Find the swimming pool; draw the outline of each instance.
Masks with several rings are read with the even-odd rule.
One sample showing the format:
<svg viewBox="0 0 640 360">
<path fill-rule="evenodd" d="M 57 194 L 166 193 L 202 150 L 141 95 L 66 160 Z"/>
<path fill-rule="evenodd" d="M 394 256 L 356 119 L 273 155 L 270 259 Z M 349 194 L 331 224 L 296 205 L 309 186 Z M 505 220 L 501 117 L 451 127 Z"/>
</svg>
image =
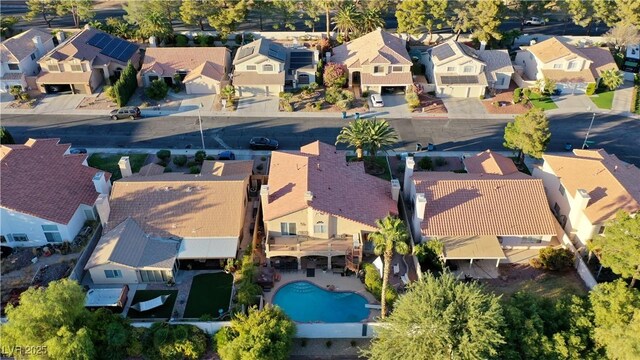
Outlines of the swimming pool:
<svg viewBox="0 0 640 360">
<path fill-rule="evenodd" d="M 324 322 L 328 323 L 351 322 L 359 322 L 368 318 L 370 310 L 364 306 L 368 303 L 367 299 L 357 293 L 348 291 L 328 291 L 315 285 L 315 284 L 305 281 L 297 281 L 285 285 L 278 290 L 273 298 L 273 303 L 281 307 L 286 314 L 293 320 L 297 322 Z"/>
</svg>

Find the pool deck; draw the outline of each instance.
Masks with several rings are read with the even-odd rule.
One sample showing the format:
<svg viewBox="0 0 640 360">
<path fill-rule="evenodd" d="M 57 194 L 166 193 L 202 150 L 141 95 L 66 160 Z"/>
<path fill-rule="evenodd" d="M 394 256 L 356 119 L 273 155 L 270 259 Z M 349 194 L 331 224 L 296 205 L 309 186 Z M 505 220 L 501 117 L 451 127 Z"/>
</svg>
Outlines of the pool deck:
<svg viewBox="0 0 640 360">
<path fill-rule="evenodd" d="M 264 294 L 266 302 L 271 303 L 276 292 L 283 286 L 289 283 L 299 281 L 309 281 L 326 290 L 329 284 L 335 286 L 335 291 L 351 291 L 357 293 L 366 298 L 370 304 L 380 304 L 373 295 L 366 290 L 363 283 L 355 275 L 342 277 L 340 274 L 335 274 L 330 271 L 324 272 L 321 270 L 316 270 L 315 277 L 307 277 L 306 269 L 298 271 L 281 273 L 281 280 L 275 283 L 273 289 L 269 292 Z M 371 309 L 368 321 L 373 321 L 380 316 L 380 310 L 375 309 Z"/>
</svg>

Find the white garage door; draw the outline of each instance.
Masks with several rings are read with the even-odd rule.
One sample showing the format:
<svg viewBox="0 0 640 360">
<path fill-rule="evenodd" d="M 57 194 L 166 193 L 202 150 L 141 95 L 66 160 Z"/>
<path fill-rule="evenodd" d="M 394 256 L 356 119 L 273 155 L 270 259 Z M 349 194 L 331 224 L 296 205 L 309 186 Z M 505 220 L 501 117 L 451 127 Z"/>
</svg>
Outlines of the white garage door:
<svg viewBox="0 0 640 360">
<path fill-rule="evenodd" d="M 216 92 L 215 84 L 211 81 L 203 78 L 199 78 L 188 82 L 185 86 L 187 94 L 215 94 Z"/>
<path fill-rule="evenodd" d="M 244 97 L 261 96 L 273 95 L 269 90 L 269 86 L 243 86 L 239 88 L 240 96 Z"/>
<path fill-rule="evenodd" d="M 562 95 L 577 94 L 584 94 L 586 91 L 587 83 L 557 83 L 556 85 L 556 89 L 560 91 Z"/>
</svg>

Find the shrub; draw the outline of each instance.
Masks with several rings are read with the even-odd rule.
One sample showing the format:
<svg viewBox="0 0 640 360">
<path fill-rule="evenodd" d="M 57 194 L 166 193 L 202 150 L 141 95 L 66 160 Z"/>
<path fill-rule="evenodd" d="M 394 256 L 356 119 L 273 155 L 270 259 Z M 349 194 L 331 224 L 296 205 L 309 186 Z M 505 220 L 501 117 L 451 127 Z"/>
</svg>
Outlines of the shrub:
<svg viewBox="0 0 640 360">
<path fill-rule="evenodd" d="M 130 61 L 122 72 L 120 78 L 112 85 L 111 89 L 112 95 L 119 107 L 125 106 L 137 88 L 137 71 Z"/>
<path fill-rule="evenodd" d="M 24 101 L 28 101 L 30 99 L 30 95 L 26 92 L 21 92 L 19 96 L 20 96 L 20 100 Z"/>
<path fill-rule="evenodd" d="M 284 111 L 289 112 L 293 112 L 294 109 L 293 108 L 292 104 L 288 102 L 282 102 L 282 107 Z"/>
<path fill-rule="evenodd" d="M 166 150 L 162 149 L 164 150 L 159 150 L 156 154 L 157 157 L 162 160 L 166 160 L 170 158 L 171 157 L 171 153 L 170 150 Z"/>
<path fill-rule="evenodd" d="M 262 161 L 266 161 L 267 159 L 267 157 L 265 156 L 263 156 L 259 159 Z"/>
<path fill-rule="evenodd" d="M 356 347 L 357 343 L 355 340 L 351 340 L 350 342 L 350 346 L 352 347 Z"/>
<path fill-rule="evenodd" d="M 516 88 L 513 93 L 513 100 L 514 104 L 520 103 L 522 99 L 522 89 L 520 88 Z"/>
<path fill-rule="evenodd" d="M 539 257 L 531 260 L 530 263 L 532 267 L 553 271 L 558 271 L 565 270 L 572 267 L 574 262 L 574 253 L 568 249 L 562 248 L 545 247 L 539 251 Z"/>
<path fill-rule="evenodd" d="M 327 348 L 330 348 L 332 346 L 332 342 L 331 340 L 327 340 L 325 344 Z"/>
<path fill-rule="evenodd" d="M 241 45 L 242 43 L 242 34 L 236 34 L 235 37 L 235 41 L 237 45 Z"/>
<path fill-rule="evenodd" d="M 318 84 L 322 84 L 324 83 L 323 81 L 324 63 L 322 59 L 319 59 L 316 70 L 316 81 Z"/>
<path fill-rule="evenodd" d="M 263 164 L 260 164 L 256 166 L 256 170 L 260 171 L 264 169 L 264 168 Z"/>
<path fill-rule="evenodd" d="M 531 93 L 531 89 L 529 88 L 524 88 L 523 91 L 523 97 L 525 101 L 528 101 L 530 97 Z"/>
<path fill-rule="evenodd" d="M 413 110 L 419 107 L 420 106 L 420 102 L 419 95 L 414 92 L 407 92 L 405 96 L 405 98 L 410 109 Z"/>
<path fill-rule="evenodd" d="M 182 34 L 178 34 L 175 38 L 176 46 L 180 47 L 184 47 L 188 45 L 189 39 L 188 37 Z"/>
<path fill-rule="evenodd" d="M 168 163 L 166 160 L 161 160 L 156 163 L 156 164 L 161 166 L 163 167 L 167 167 Z"/>
<path fill-rule="evenodd" d="M 433 170 L 433 163 L 432 159 L 428 156 L 424 156 L 426 157 L 421 158 L 418 163 L 419 167 L 424 170 Z"/>
<path fill-rule="evenodd" d="M 200 172 L 200 167 L 198 166 L 191 166 L 189 169 L 190 174 L 199 174 Z"/>
<path fill-rule="evenodd" d="M 160 100 L 165 98 L 168 92 L 168 86 L 162 79 L 158 79 L 151 82 L 150 86 L 145 89 L 145 95 L 150 98 L 156 100 Z"/>
<path fill-rule="evenodd" d="M 163 172 L 165 173 L 169 173 L 173 171 L 170 167 L 165 167 Z"/>
<path fill-rule="evenodd" d="M 590 96 L 595 94 L 597 87 L 596 88 L 596 83 L 588 83 L 586 90 L 586 95 L 588 95 Z"/>
<path fill-rule="evenodd" d="M 215 160 L 217 159 L 213 156 L 207 155 L 209 156 L 206 156 L 205 160 Z"/>
<path fill-rule="evenodd" d="M 144 352 L 146 358 L 175 359 L 198 359 L 202 358 L 207 349 L 207 336 L 202 330 L 192 325 L 173 325 L 158 322 L 153 324 L 149 330 L 147 336 L 144 336 L 145 340 L 143 353 Z"/>
<path fill-rule="evenodd" d="M 325 101 L 330 104 L 336 104 L 340 99 L 341 101 L 342 97 L 341 90 L 336 88 L 330 88 L 326 90 L 325 95 Z"/>
<path fill-rule="evenodd" d="M 481 100 L 484 100 L 485 99 L 485 95 L 483 94 L 479 96 L 480 101 Z"/>
<path fill-rule="evenodd" d="M 349 101 L 349 102 L 353 102 L 355 99 L 355 94 L 351 91 L 347 90 L 343 90 L 341 94 L 343 99 Z"/>
<path fill-rule="evenodd" d="M 362 96 L 363 98 L 367 98 L 371 95 L 369 91 L 364 91 L 362 92 Z"/>
<path fill-rule="evenodd" d="M 199 165 L 194 161 L 192 160 L 193 161 L 188 161 L 186 164 L 186 166 L 190 168 L 191 167 Z"/>
<path fill-rule="evenodd" d="M 435 160 L 435 165 L 438 166 L 444 166 L 448 164 L 447 160 L 445 158 L 441 157 L 436 157 Z"/>
<path fill-rule="evenodd" d="M 364 264 L 362 268 L 365 274 L 365 287 L 377 300 L 381 300 L 382 286 L 382 280 L 379 273 L 378 269 L 372 264 L 366 263 L 368 264 Z M 391 306 L 396 299 L 398 295 L 395 289 L 390 286 L 388 286 L 386 293 L 386 297 L 387 303 Z"/>
<path fill-rule="evenodd" d="M 438 273 L 442 272 L 443 268 L 443 264 L 439 257 L 442 252 L 442 242 L 435 240 L 431 240 L 424 243 L 415 245 L 413 253 L 416 257 L 423 271 L 427 271 L 428 270 L 434 273 Z"/>
<path fill-rule="evenodd" d="M 324 68 L 324 72 L 323 77 L 325 86 L 330 87 L 336 87 L 340 88 L 344 86 L 347 82 L 347 69 L 344 64 L 336 63 L 328 63 Z"/>
<path fill-rule="evenodd" d="M 336 102 L 336 106 L 339 110 L 344 111 L 348 110 L 351 106 L 351 102 L 349 100 L 343 99 L 345 100 L 340 100 Z"/>
<path fill-rule="evenodd" d="M 178 155 L 173 157 L 173 163 L 177 166 L 181 167 L 185 165 L 186 164 L 188 160 L 186 155 Z"/>
<path fill-rule="evenodd" d="M 404 173 L 405 171 L 405 165 L 403 164 L 399 164 L 397 167 L 397 171 L 401 173 Z"/>
<path fill-rule="evenodd" d="M 198 164 L 202 164 L 206 157 L 206 152 L 202 150 L 200 150 L 196 152 L 194 158 L 195 156 L 195 162 Z"/>
</svg>

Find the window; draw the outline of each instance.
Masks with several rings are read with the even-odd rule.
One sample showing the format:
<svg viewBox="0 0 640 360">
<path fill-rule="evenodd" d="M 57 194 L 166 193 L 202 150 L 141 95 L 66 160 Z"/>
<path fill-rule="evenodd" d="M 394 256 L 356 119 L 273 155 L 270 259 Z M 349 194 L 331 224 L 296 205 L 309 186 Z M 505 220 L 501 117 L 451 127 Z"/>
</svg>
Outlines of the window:
<svg viewBox="0 0 640 360">
<path fill-rule="evenodd" d="M 19 70 L 19 64 L 13 63 L 8 63 L 7 66 L 8 64 L 8 69 L 11 70 L 15 71 Z"/>
<path fill-rule="evenodd" d="M 605 232 L 605 226 L 601 226 L 599 229 L 598 233 L 599 235 L 603 235 Z"/>
<path fill-rule="evenodd" d="M 29 241 L 28 236 L 25 234 L 12 234 L 11 236 L 13 240 L 13 241 L 18 242 L 24 242 Z"/>
<path fill-rule="evenodd" d="M 578 65 L 577 61 L 570 61 L 567 68 L 569 69 L 567 70 L 570 70 L 577 69 Z"/>
<path fill-rule="evenodd" d="M 109 279 L 114 278 L 122 278 L 122 274 L 120 270 L 104 270 L 105 276 L 105 277 Z"/>
<path fill-rule="evenodd" d="M 470 65 L 466 65 L 468 66 L 464 66 L 463 71 L 465 73 L 470 73 L 474 71 L 475 67 Z"/>
<path fill-rule="evenodd" d="M 281 234 L 284 235 L 296 235 L 296 223 L 281 223 Z"/>
<path fill-rule="evenodd" d="M 537 244 L 542 242 L 542 238 L 539 236 L 526 236 L 522 238 L 522 244 Z"/>
<path fill-rule="evenodd" d="M 263 64 L 263 71 L 267 72 L 271 72 L 274 71 L 273 65 L 269 64 L 265 64 L 264 66 Z"/>
<path fill-rule="evenodd" d="M 373 72 L 377 74 L 379 73 L 383 73 L 384 71 L 384 67 L 382 66 L 374 66 Z"/>
<path fill-rule="evenodd" d="M 256 69 L 256 65 L 247 65 L 246 68 L 247 71 L 255 71 Z"/>
<path fill-rule="evenodd" d="M 60 72 L 60 68 L 59 68 L 57 63 L 55 64 L 48 64 L 47 67 L 50 72 Z"/>
<path fill-rule="evenodd" d="M 501 77 L 500 80 L 499 85 L 505 85 L 506 78 L 505 77 Z"/>
<path fill-rule="evenodd" d="M 392 72 L 402 72 L 403 68 L 402 70 L 402 66 L 392 66 Z"/>
<path fill-rule="evenodd" d="M 447 67 L 446 70 L 448 72 L 455 72 L 455 67 Z"/>
<path fill-rule="evenodd" d="M 554 64 L 553 67 L 555 69 L 562 69 L 562 64 Z"/>
<path fill-rule="evenodd" d="M 309 75 L 307 74 L 300 74 L 298 77 L 298 83 L 301 84 L 309 84 Z"/>
<path fill-rule="evenodd" d="M 324 223 L 323 222 L 319 222 L 314 225 L 314 233 L 326 233 L 326 227 Z"/>
<path fill-rule="evenodd" d="M 150 82 L 152 82 L 159 79 L 158 76 L 155 76 L 151 75 L 153 76 L 148 76 L 149 83 Z"/>
<path fill-rule="evenodd" d="M 71 70 L 75 72 L 81 72 L 83 71 L 82 64 L 71 64 Z"/>
<path fill-rule="evenodd" d="M 62 242 L 62 239 L 60 233 L 59 234 L 57 225 L 42 225 L 42 229 L 47 240 L 47 242 Z"/>
<path fill-rule="evenodd" d="M 561 210 L 561 209 L 558 203 L 555 203 L 553 209 L 556 215 L 559 215 Z"/>
<path fill-rule="evenodd" d="M 165 282 L 167 281 L 172 277 L 166 273 L 168 272 L 157 270 L 140 270 L 140 277 L 143 283 L 144 282 Z"/>
<path fill-rule="evenodd" d="M 559 193 L 560 191 L 561 195 L 565 196 L 565 189 L 562 185 L 562 183 L 559 188 Z"/>
<path fill-rule="evenodd" d="M 95 213 L 93 208 L 91 209 L 85 209 L 84 211 L 86 220 L 96 220 L 96 218 Z"/>
<path fill-rule="evenodd" d="M 36 58 L 35 52 L 34 54 L 33 52 L 30 56 L 31 60 L 35 60 Z"/>
</svg>

